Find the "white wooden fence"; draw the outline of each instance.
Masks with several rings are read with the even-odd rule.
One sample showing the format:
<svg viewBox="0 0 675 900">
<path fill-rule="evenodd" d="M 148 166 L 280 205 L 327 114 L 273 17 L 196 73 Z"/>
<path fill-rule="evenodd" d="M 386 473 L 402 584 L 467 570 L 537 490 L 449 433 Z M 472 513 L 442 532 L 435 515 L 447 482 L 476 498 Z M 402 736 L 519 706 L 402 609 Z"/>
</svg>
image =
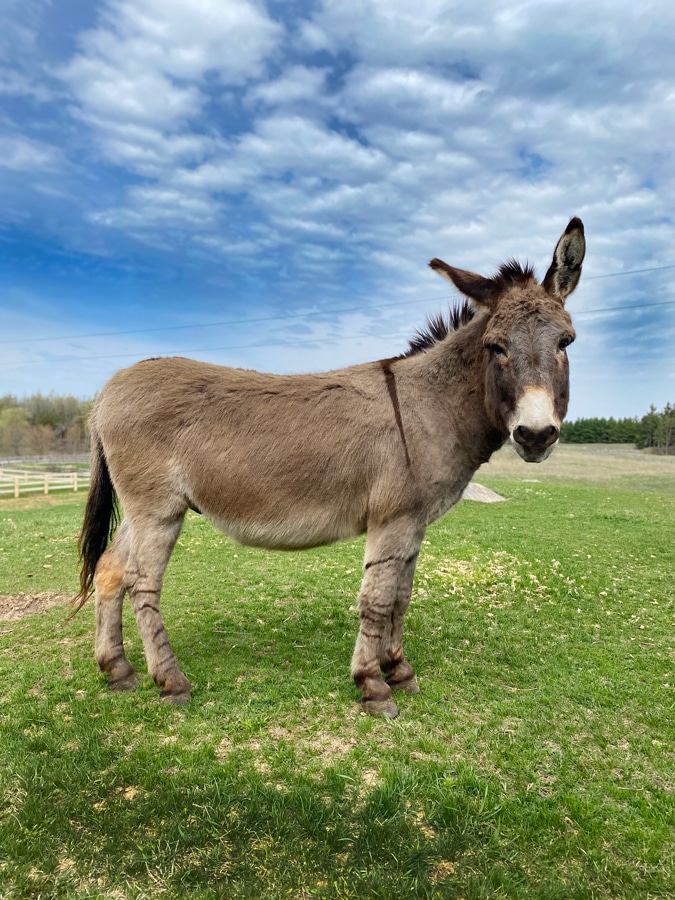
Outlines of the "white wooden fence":
<svg viewBox="0 0 675 900">
<path fill-rule="evenodd" d="M 40 492 L 46 494 L 58 490 L 67 490 L 76 491 L 89 488 L 89 471 L 83 470 L 67 473 L 46 472 L 28 469 L 0 467 L 0 497 L 7 496 L 12 496 L 16 498 L 24 494 Z"/>
</svg>

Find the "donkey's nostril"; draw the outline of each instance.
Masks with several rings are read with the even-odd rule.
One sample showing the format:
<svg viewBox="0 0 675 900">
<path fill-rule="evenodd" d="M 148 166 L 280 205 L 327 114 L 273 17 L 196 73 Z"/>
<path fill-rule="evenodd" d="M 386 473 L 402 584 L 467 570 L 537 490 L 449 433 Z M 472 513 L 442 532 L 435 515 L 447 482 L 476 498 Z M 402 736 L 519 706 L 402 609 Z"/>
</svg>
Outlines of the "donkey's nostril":
<svg viewBox="0 0 675 900">
<path fill-rule="evenodd" d="M 544 446 L 547 447 L 554 443 L 558 440 L 559 436 L 559 429 L 553 425 L 550 425 L 540 433 Z"/>
<path fill-rule="evenodd" d="M 544 449 L 552 445 L 559 438 L 559 430 L 554 425 L 550 425 L 543 429 L 536 431 L 521 425 L 514 430 L 513 435 L 515 441 L 522 446 L 530 448 L 535 447 Z"/>
<path fill-rule="evenodd" d="M 514 430 L 513 435 L 515 441 L 523 446 L 532 444 L 535 436 L 534 432 L 524 426 L 520 425 Z"/>
</svg>

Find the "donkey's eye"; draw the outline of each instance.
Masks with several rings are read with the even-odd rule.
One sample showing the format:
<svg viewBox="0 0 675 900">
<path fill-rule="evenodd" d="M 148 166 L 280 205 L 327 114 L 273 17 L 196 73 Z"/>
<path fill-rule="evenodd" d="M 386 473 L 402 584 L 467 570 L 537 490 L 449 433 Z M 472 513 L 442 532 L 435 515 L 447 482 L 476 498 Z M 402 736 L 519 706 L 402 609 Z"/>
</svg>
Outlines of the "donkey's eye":
<svg viewBox="0 0 675 900">
<path fill-rule="evenodd" d="M 495 343 L 491 343 L 486 345 L 487 349 L 492 352 L 495 356 L 499 357 L 504 358 L 508 356 L 508 351 L 501 345 Z"/>
<path fill-rule="evenodd" d="M 574 338 L 570 336 L 566 336 L 560 340 L 558 346 L 558 350 L 561 352 L 565 351 L 568 346 L 573 342 Z"/>
</svg>

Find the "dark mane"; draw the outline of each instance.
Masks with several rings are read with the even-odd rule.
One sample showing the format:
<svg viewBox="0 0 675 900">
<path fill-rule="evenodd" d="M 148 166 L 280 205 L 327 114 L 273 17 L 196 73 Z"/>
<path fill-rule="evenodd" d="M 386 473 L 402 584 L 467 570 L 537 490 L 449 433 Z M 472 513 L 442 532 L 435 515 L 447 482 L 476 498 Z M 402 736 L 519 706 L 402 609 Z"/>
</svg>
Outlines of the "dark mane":
<svg viewBox="0 0 675 900">
<path fill-rule="evenodd" d="M 471 321 L 476 313 L 467 299 L 462 304 L 448 309 L 447 314 L 441 312 L 428 318 L 425 327 L 417 330 L 415 334 L 409 341 L 409 347 L 399 358 L 409 357 L 426 351 L 436 344 L 444 340 L 450 333 L 454 332 Z"/>
<path fill-rule="evenodd" d="M 499 289 L 503 290 L 515 284 L 524 283 L 535 278 L 534 266 L 526 262 L 524 266 L 516 260 L 512 258 L 500 265 L 497 272 L 491 279 L 492 281 Z"/>
</svg>

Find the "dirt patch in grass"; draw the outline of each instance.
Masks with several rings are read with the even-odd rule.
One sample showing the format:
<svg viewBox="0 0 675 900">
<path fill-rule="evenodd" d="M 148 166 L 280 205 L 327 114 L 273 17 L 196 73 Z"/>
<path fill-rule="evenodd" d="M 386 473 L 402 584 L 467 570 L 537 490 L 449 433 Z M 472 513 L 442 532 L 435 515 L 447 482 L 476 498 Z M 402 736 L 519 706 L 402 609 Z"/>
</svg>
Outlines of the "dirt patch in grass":
<svg viewBox="0 0 675 900">
<path fill-rule="evenodd" d="M 16 596 L 0 596 L 0 621 L 15 621 L 31 615 L 40 614 L 55 606 L 65 604 L 73 598 L 69 595 L 59 592 L 48 591 L 43 593 L 35 594 L 20 593 Z"/>
</svg>

